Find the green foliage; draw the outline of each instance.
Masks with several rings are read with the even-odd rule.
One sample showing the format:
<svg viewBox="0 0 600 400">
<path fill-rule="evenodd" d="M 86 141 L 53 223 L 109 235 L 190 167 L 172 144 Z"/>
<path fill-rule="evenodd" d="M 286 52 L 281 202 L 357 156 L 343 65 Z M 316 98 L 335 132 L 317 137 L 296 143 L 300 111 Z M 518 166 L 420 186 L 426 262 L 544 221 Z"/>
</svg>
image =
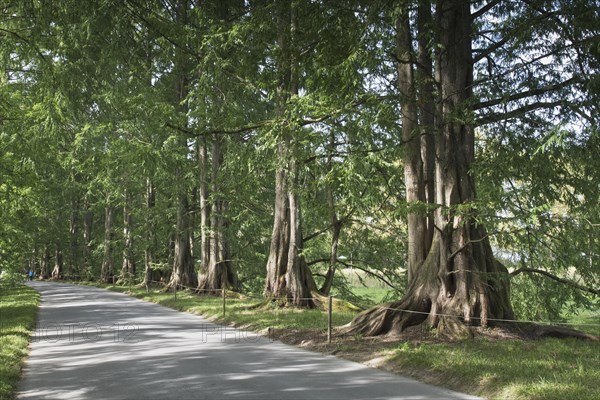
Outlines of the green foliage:
<svg viewBox="0 0 600 400">
<path fill-rule="evenodd" d="M 6 5 L 1 23 L 0 59 L 5 67 L 0 80 L 0 269 L 18 272 L 31 263 L 39 265 L 44 247 L 49 249 L 52 267 L 56 250 L 63 254 L 69 272 L 98 278 L 104 247 L 104 211 L 107 206 L 116 209 L 113 230 L 114 262 L 118 267 L 123 248 L 121 209 L 127 192 L 133 215 L 134 256 L 140 276 L 147 248 L 166 274 L 173 263 L 171 237 L 175 228 L 177 193 L 185 193 L 190 203 L 188 212 L 194 233 L 194 258 L 200 259 L 199 184 L 198 145 L 220 141 L 224 155 L 218 171 L 211 170 L 212 152 L 205 172 L 211 182 L 210 199 L 227 199 L 225 236 L 229 239 L 232 260 L 246 293 L 261 294 L 272 223 L 275 169 L 289 161 L 275 155 L 286 131 L 291 145 L 286 155 L 300 166 L 296 191 L 301 195 L 303 234 L 309 238 L 302 252 L 315 275 L 326 272 L 331 249 L 333 215 L 343 222 L 338 251 L 339 260 L 382 277 L 394 288 L 388 297 L 400 297 L 406 284 L 406 215 L 415 212 L 430 213 L 435 206 L 405 203 L 395 53 L 394 20 L 403 7 L 386 2 L 297 2 L 295 32 L 289 37 L 299 92 L 279 105 L 286 60 L 278 42 L 277 8 L 273 2 L 217 2 L 189 8 L 187 21 L 179 21 L 167 2 L 62 1 L 14 2 Z M 477 163 L 471 175 L 476 179 L 478 199 L 450 211 L 473 215 L 487 227 L 498 255 L 514 269 L 524 266 L 543 269 L 591 288 L 600 286 L 598 216 L 600 197 L 600 138 L 596 118 L 600 96 L 597 74 L 600 66 L 597 1 L 501 2 L 474 20 L 473 35 L 475 53 L 474 122 L 477 126 Z M 598 299 L 549 281 L 546 277 L 519 275 L 512 280 L 515 309 L 521 318 L 559 320 L 569 314 L 569 307 L 597 307 Z M 87 211 L 93 215 L 90 270 L 83 271 L 82 219 Z M 338 272 L 334 289 L 342 296 L 366 304 L 373 299 L 356 298 L 355 283 Z M 154 207 L 145 207 L 145 185 L 148 178 L 157 189 Z M 435 49 L 436 26 L 429 27 L 427 50 Z M 175 87 L 184 78 L 185 99 L 177 98 Z"/>
</svg>

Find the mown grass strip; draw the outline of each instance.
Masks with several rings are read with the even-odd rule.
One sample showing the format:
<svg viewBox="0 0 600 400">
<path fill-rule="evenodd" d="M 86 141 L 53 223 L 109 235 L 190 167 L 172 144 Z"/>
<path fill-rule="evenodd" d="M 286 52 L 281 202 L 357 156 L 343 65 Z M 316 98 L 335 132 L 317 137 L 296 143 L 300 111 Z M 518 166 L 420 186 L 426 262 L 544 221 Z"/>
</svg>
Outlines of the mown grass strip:
<svg viewBox="0 0 600 400">
<path fill-rule="evenodd" d="M 217 322 L 225 324 L 233 324 L 257 331 L 268 329 L 316 330 L 327 331 L 327 311 L 315 309 L 305 310 L 301 309 L 281 308 L 275 305 L 269 307 L 251 308 L 261 301 L 256 299 L 240 298 L 228 296 L 226 303 L 226 316 L 222 317 L 222 299 L 220 294 L 213 296 L 208 295 L 200 296 L 187 291 L 179 291 L 175 300 L 173 292 L 166 292 L 162 289 L 150 289 L 147 294 L 145 288 L 132 287 L 130 294 L 127 286 L 101 285 L 110 290 L 127 293 L 134 297 L 159 304 L 173 309 L 200 314 Z M 333 322 L 335 326 L 349 323 L 356 314 L 355 310 L 337 309 L 335 305 Z"/>
<path fill-rule="evenodd" d="M 504 339 L 467 339 L 458 341 L 402 341 L 390 349 L 390 343 L 369 343 L 368 347 L 373 359 L 382 357 L 386 359 L 384 368 L 403 375 L 409 375 L 425 382 L 492 399 L 540 400 L 545 399 L 600 399 L 600 342 L 565 339 L 524 340 Z M 221 298 L 217 296 L 198 296 L 187 291 L 178 292 L 176 301 L 172 292 L 151 288 L 148 294 L 144 288 L 134 288 L 130 294 L 135 297 L 182 311 L 192 312 L 211 317 L 221 323 L 231 323 L 258 331 L 268 328 L 309 331 L 326 329 L 326 312 L 318 310 L 300 310 L 264 307 L 253 309 L 247 307 L 257 304 L 257 300 L 227 298 L 227 313 L 225 319 L 221 315 Z M 338 345 L 341 354 L 350 347 L 356 349 L 361 348 L 362 337 L 355 337 L 353 343 L 340 343 L 318 349 L 329 352 L 336 351 Z M 334 310 L 334 325 L 346 324 L 357 314 L 353 310 Z M 104 286 L 111 290 L 128 293 L 128 287 Z"/>
<path fill-rule="evenodd" d="M 31 335 L 35 325 L 37 311 L 40 297 L 38 292 L 28 286 L 20 285 L 0 285 L 0 399 L 13 399 L 16 394 L 16 386 L 20 378 L 21 368 L 28 353 Z"/>
<path fill-rule="evenodd" d="M 519 340 L 480 340 L 475 339 L 456 342 L 411 344 L 406 342 L 398 346 L 389 360 L 400 371 L 412 371 L 411 375 L 422 380 L 493 399 L 544 399 L 551 400 L 574 399 L 600 399 L 600 342 L 585 341 L 569 339 Z"/>
</svg>

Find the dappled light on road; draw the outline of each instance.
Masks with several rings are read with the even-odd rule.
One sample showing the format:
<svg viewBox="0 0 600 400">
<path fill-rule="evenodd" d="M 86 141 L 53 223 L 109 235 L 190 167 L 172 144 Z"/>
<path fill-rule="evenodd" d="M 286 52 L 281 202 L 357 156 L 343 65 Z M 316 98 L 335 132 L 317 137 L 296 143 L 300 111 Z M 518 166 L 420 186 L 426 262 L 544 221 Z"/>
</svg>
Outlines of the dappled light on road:
<svg viewBox="0 0 600 400">
<path fill-rule="evenodd" d="M 279 399 L 421 399 L 443 398 L 466 399 L 473 397 L 426 385 L 351 362 L 285 345 L 254 333 L 213 324 L 199 316 L 176 311 L 105 290 L 74 285 L 38 282 L 31 284 L 42 293 L 42 303 L 30 358 L 26 366 L 18 399 L 188 399 L 192 398 Z"/>
</svg>

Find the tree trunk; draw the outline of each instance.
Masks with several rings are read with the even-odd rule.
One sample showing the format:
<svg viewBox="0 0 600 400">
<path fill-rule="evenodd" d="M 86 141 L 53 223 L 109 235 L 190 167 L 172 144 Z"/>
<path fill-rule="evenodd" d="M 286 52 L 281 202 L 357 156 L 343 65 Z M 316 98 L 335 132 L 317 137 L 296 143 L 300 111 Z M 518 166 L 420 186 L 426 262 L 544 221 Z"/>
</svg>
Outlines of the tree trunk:
<svg viewBox="0 0 600 400">
<path fill-rule="evenodd" d="M 78 230 L 77 228 L 79 220 L 78 215 L 78 206 L 77 201 L 73 200 L 71 204 L 71 215 L 69 221 L 69 247 L 68 260 L 67 275 L 71 276 L 72 275 L 77 274 L 78 270 L 78 239 L 77 241 Z"/>
<path fill-rule="evenodd" d="M 411 34 L 408 9 L 404 11 L 398 18 L 396 22 L 398 63 L 397 63 L 402 121 L 402 130 L 404 178 L 406 190 L 406 201 L 409 207 L 408 222 L 408 282 L 412 281 L 426 257 L 428 248 L 426 218 L 423 207 L 426 203 L 423 169 L 423 162 L 421 158 L 421 134 L 418 124 L 418 119 L 412 62 L 413 56 Z"/>
<path fill-rule="evenodd" d="M 190 247 L 190 233 L 191 229 L 189 219 L 189 209 L 187 197 L 184 193 L 180 193 L 177 211 L 177 217 L 174 247 L 174 254 L 173 267 L 170 281 L 167 287 L 179 286 L 184 287 L 196 287 L 198 283 Z"/>
<path fill-rule="evenodd" d="M 295 160 L 293 127 L 282 127 L 281 137 L 277 149 L 279 162 L 276 172 L 274 222 L 267 266 L 267 273 L 264 293 L 266 297 L 283 299 L 287 304 L 303 307 L 315 307 L 311 292 L 316 289 L 316 285 L 302 253 L 303 248 L 300 201 L 299 195 L 295 187 L 298 183 L 299 168 Z M 298 94 L 298 78 L 296 52 L 294 45 L 294 35 L 296 31 L 296 1 L 277 3 L 278 46 L 281 54 L 278 63 L 279 84 L 277 96 L 277 112 L 282 118 L 285 114 L 286 104 L 290 97 Z"/>
<path fill-rule="evenodd" d="M 114 208 L 109 204 L 108 198 L 105 207 L 105 215 L 104 246 L 104 251 L 102 264 L 100 278 L 102 282 L 108 283 L 112 282 L 113 270 L 113 231 Z"/>
<path fill-rule="evenodd" d="M 338 252 L 339 239 L 343 225 L 343 221 L 338 218 L 334 196 L 334 192 L 331 186 L 328 183 L 326 190 L 327 201 L 331 216 L 331 220 L 332 236 L 330 248 L 330 257 L 329 264 L 325 279 L 320 291 L 321 295 L 329 295 L 332 287 L 336 269 Z M 327 169 L 330 174 L 333 167 L 333 160 L 335 149 L 335 135 L 333 131 L 330 134 L 330 141 L 328 147 Z"/>
<path fill-rule="evenodd" d="M 141 284 L 145 285 L 149 284 L 153 281 L 157 281 L 160 279 L 159 272 L 154 272 L 153 266 L 154 262 L 154 250 L 157 245 L 155 230 L 156 229 L 154 219 L 154 210 L 156 202 L 156 196 L 154 184 L 150 178 L 147 178 L 146 183 L 146 232 L 145 234 L 146 244 L 144 252 L 144 278 Z"/>
<path fill-rule="evenodd" d="M 55 264 L 51 274 L 52 279 L 58 279 L 62 277 L 63 267 L 63 255 L 59 243 L 57 243 L 55 249 Z"/>
<path fill-rule="evenodd" d="M 422 172 L 425 200 L 427 206 L 426 229 L 425 240 L 426 246 L 425 250 L 428 254 L 433 239 L 434 229 L 434 214 L 431 208 L 435 203 L 435 104 L 433 70 L 433 64 L 429 34 L 433 25 L 430 0 L 419 0 L 417 17 L 418 61 L 418 66 L 415 70 L 415 76 L 418 95 L 417 102 L 419 113 L 419 119 L 421 139 Z"/>
<path fill-rule="evenodd" d="M 123 259 L 121 274 L 121 279 L 131 279 L 135 273 L 135 262 L 133 248 L 133 240 L 132 227 L 133 223 L 130 203 L 131 201 L 130 195 L 128 190 L 125 190 L 123 210 L 123 236 L 124 240 Z"/>
<path fill-rule="evenodd" d="M 196 287 L 198 283 L 192 255 L 190 242 L 192 229 L 190 221 L 188 195 L 185 183 L 185 173 L 181 164 L 176 167 L 175 178 L 178 205 L 177 209 L 173 267 L 170 281 L 167 287 L 179 286 L 188 287 Z M 173 71 L 174 77 L 174 97 L 178 116 L 183 122 L 183 126 L 187 126 L 187 108 L 185 101 L 187 97 L 190 69 L 190 63 L 187 55 L 182 48 L 176 45 Z M 189 4 L 187 0 L 179 0 L 176 5 L 176 22 L 184 26 L 188 23 Z M 180 142 L 180 148 L 187 158 L 188 148 L 187 138 L 183 137 Z"/>
<path fill-rule="evenodd" d="M 92 239 L 93 217 L 93 213 L 90 209 L 89 201 L 85 198 L 84 205 L 83 232 L 83 269 L 82 274 L 87 278 L 91 277 L 91 253 L 92 255 L 91 246 Z"/>
<path fill-rule="evenodd" d="M 469 107 L 471 98 L 472 70 L 471 45 L 471 22 L 469 2 L 458 0 L 438 2 L 437 9 L 438 25 L 440 29 L 440 52 L 437 65 L 441 91 L 441 112 L 439 116 L 439 128 L 435 136 L 436 159 L 435 222 L 436 229 L 425 261 L 415 269 L 406 294 L 401 300 L 373 308 L 362 313 L 349 325 L 348 330 L 369 335 L 376 335 L 404 329 L 409 326 L 425 322 L 431 327 L 437 328 L 439 332 L 451 335 L 464 334 L 468 325 L 487 326 L 490 319 L 513 319 L 513 314 L 509 299 L 509 284 L 507 270 L 495 260 L 484 228 L 476 223 L 474 212 L 469 206 L 475 198 L 474 181 L 469 173 L 474 157 L 474 135 Z"/>
<path fill-rule="evenodd" d="M 202 137 L 198 143 L 199 182 L 200 212 L 201 238 L 201 271 L 207 271 L 210 261 L 211 248 L 210 235 L 210 207 L 208 189 L 208 155 L 206 139 Z"/>
<path fill-rule="evenodd" d="M 50 252 L 48 246 L 49 245 L 44 245 L 42 253 L 42 256 L 40 268 L 40 272 L 39 274 L 41 279 L 47 279 L 49 278 L 50 256 Z"/>
<path fill-rule="evenodd" d="M 325 278 L 324 282 L 319 292 L 323 295 L 329 295 L 332 287 L 336 269 L 339 239 L 342 230 L 343 222 L 337 219 L 337 216 L 334 210 L 332 218 L 332 237 L 330 249 L 330 255 L 329 266 Z"/>
<path fill-rule="evenodd" d="M 227 204 L 219 184 L 220 180 L 219 174 L 223 159 L 222 142 L 222 138 L 216 137 L 213 139 L 212 152 L 212 205 L 210 215 L 210 228 L 206 239 L 208 242 L 208 264 L 201 266 L 202 272 L 199 281 L 198 289 L 202 291 L 213 291 L 219 289 L 238 289 L 238 281 L 230 258 L 229 247 L 226 234 L 227 222 L 225 215 Z M 205 203 L 203 207 L 208 207 Z"/>
</svg>

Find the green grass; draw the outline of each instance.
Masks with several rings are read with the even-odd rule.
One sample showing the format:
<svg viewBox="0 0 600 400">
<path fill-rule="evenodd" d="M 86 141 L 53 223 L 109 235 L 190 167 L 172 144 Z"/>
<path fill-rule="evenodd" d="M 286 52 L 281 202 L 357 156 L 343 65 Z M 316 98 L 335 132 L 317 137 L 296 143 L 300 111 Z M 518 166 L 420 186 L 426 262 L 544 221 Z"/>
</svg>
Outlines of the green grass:
<svg viewBox="0 0 600 400">
<path fill-rule="evenodd" d="M 35 324 L 39 296 L 38 292 L 31 288 L 23 285 L 6 286 L 2 285 L 0 289 L 0 399 L 11 399 L 15 397 L 16 386 L 20 377 L 21 367 L 28 353 L 30 337 Z"/>
<path fill-rule="evenodd" d="M 600 342 L 552 339 L 538 340 L 497 340 L 469 339 L 453 342 L 448 342 L 426 339 L 419 342 L 398 342 L 390 352 L 388 343 L 368 345 L 366 350 L 373 352 L 371 359 L 385 353 L 388 361 L 387 366 L 400 374 L 413 376 L 422 381 L 493 399 L 525 399 L 530 400 L 575 398 L 580 399 L 600 399 Z M 179 310 L 198 313 L 213 318 L 222 323 L 230 323 L 259 331 L 266 328 L 325 331 L 327 324 L 327 314 L 319 310 L 300 310 L 264 307 L 252 309 L 247 308 L 258 303 L 261 299 L 247 299 L 227 298 L 226 316 L 222 316 L 222 297 L 198 296 L 188 292 L 178 292 L 176 301 L 173 294 L 152 288 L 148 294 L 144 288 L 134 288 L 131 294 L 136 297 Z M 334 309 L 334 325 L 347 324 L 357 313 L 336 305 Z M 576 323 L 597 323 L 597 313 L 584 313 Z M 367 289 L 359 295 L 370 296 L 385 296 L 383 292 Z M 357 342 L 345 342 L 336 346 L 352 349 L 358 347 Z M 108 289 L 127 293 L 129 288 L 109 285 Z M 355 337 L 355 341 L 363 341 L 362 337 Z"/>
<path fill-rule="evenodd" d="M 354 294 L 359 297 L 368 299 L 372 305 L 379 304 L 383 302 L 391 291 L 385 288 L 372 288 L 361 286 L 350 288 Z"/>
<path fill-rule="evenodd" d="M 584 310 L 575 315 L 568 318 L 569 326 L 592 334 L 600 336 L 600 310 L 592 311 L 588 310 Z"/>
<path fill-rule="evenodd" d="M 304 310 L 300 309 L 282 308 L 275 306 L 250 309 L 263 300 L 257 299 L 241 299 L 230 296 L 226 299 L 226 312 L 224 317 L 222 310 L 222 296 L 199 296 L 187 291 L 179 291 L 175 300 L 173 292 L 165 293 L 163 289 L 150 289 L 148 294 L 145 288 L 132 287 L 132 296 L 178 310 L 200 314 L 225 324 L 233 324 L 258 331 L 269 328 L 282 329 L 327 330 L 327 312 L 318 309 Z M 333 325 L 342 325 L 351 321 L 357 312 L 334 306 Z M 128 292 L 130 288 L 121 286 L 107 285 L 106 289 L 122 292 Z"/>
<path fill-rule="evenodd" d="M 547 400 L 572 399 L 600 399 L 600 342 L 588 342 L 560 339 L 547 339 L 534 341 L 500 340 L 496 341 L 482 340 L 470 340 L 453 343 L 428 343 L 417 345 L 406 343 L 398 346 L 390 360 L 403 371 L 417 371 L 414 375 L 420 378 L 474 394 L 493 399 L 543 399 Z"/>
</svg>

